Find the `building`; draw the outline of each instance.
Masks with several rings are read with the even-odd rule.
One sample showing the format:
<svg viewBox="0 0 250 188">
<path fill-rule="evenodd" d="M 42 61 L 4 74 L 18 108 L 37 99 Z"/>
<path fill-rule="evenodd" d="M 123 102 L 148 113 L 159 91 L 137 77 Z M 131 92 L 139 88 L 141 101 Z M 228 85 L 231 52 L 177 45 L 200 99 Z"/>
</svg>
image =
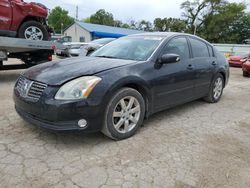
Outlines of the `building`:
<svg viewBox="0 0 250 188">
<path fill-rule="evenodd" d="M 113 38 L 117 38 L 128 35 L 133 34 L 142 33 L 143 31 L 136 30 L 132 29 L 129 29 L 114 27 L 102 25 L 86 23 L 77 21 L 76 22 L 64 30 L 64 35 L 72 37 L 72 41 L 75 42 L 88 42 L 95 39 L 102 38 L 109 38 L 107 37 Z"/>
</svg>

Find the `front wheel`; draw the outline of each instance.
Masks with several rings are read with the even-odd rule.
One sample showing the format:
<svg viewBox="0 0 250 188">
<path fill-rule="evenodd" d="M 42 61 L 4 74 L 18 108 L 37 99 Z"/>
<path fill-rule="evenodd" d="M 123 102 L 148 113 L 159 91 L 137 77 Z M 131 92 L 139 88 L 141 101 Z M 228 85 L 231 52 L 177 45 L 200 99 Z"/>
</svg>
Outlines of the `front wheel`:
<svg viewBox="0 0 250 188">
<path fill-rule="evenodd" d="M 49 34 L 45 27 L 39 22 L 35 21 L 29 21 L 25 22 L 21 25 L 19 30 L 18 32 L 18 36 L 19 38 L 23 38 L 33 40 L 49 40 Z"/>
<path fill-rule="evenodd" d="M 145 111 L 145 104 L 144 100 L 142 96 L 137 90 L 130 88 L 124 88 L 115 93 L 110 100 L 108 104 L 106 109 L 104 121 L 104 125 L 102 131 L 105 135 L 115 140 L 119 140 L 128 138 L 135 134 L 141 125 L 144 119 Z"/>
<path fill-rule="evenodd" d="M 206 101 L 210 103 L 215 103 L 219 101 L 223 93 L 224 85 L 224 78 L 221 74 L 217 74 L 212 83 L 208 94 L 204 99 Z"/>
</svg>

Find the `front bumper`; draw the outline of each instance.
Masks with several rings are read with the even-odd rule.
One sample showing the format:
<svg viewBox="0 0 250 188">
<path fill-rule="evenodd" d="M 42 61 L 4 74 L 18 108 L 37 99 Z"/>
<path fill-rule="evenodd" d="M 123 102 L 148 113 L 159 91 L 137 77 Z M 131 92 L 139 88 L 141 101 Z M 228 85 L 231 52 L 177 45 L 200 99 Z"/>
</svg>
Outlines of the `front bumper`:
<svg viewBox="0 0 250 188">
<path fill-rule="evenodd" d="M 96 132 L 101 130 L 103 123 L 104 112 L 101 106 L 89 104 L 87 100 L 75 101 L 59 101 L 52 99 L 47 96 L 55 92 L 49 91 L 45 92 L 38 102 L 34 102 L 28 101 L 23 98 L 19 95 L 18 91 L 14 90 L 14 96 L 13 96 L 17 113 L 26 121 L 30 123 L 39 127 L 56 131 L 79 130 L 86 132 Z M 78 126 L 78 121 L 84 118 L 87 122 L 87 126 L 83 128 Z"/>
<path fill-rule="evenodd" d="M 235 61 L 229 60 L 229 65 L 233 67 L 241 67 L 242 66 L 242 62 L 238 61 Z"/>
</svg>

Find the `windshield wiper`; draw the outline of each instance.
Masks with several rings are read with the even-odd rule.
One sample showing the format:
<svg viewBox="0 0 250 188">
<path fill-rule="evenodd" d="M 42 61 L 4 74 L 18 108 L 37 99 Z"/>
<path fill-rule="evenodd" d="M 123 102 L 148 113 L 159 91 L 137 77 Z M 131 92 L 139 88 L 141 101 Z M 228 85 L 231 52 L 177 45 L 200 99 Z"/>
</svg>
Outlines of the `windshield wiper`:
<svg viewBox="0 0 250 188">
<path fill-rule="evenodd" d="M 109 56 L 101 55 L 103 56 L 99 55 L 101 56 L 95 56 L 95 57 L 108 58 L 112 58 L 117 59 L 117 57 Z"/>
</svg>

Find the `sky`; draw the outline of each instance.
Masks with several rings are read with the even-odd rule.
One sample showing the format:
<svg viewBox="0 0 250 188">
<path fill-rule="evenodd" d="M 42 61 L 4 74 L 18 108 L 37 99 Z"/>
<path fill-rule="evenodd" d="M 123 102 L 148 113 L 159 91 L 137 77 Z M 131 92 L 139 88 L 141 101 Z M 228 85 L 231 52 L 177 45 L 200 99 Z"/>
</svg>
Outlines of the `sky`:
<svg viewBox="0 0 250 188">
<path fill-rule="evenodd" d="M 92 14 L 94 14 L 97 10 L 101 9 L 105 9 L 107 11 L 112 13 L 115 19 L 122 20 L 123 22 L 127 22 L 132 19 L 137 21 L 143 19 L 148 20 L 152 22 L 156 17 L 164 18 L 165 17 L 171 17 L 180 18 L 182 10 L 180 9 L 180 5 L 184 0 L 56 0 L 32 0 L 34 2 L 38 2 L 43 4 L 52 10 L 56 6 L 60 6 L 68 11 L 70 16 L 75 17 L 76 13 L 76 6 L 78 5 L 79 12 L 78 14 L 78 18 L 81 19 L 88 17 Z M 248 11 L 250 11 L 250 0 L 228 0 L 231 2 L 244 2 L 248 4 Z M 26 0 L 28 3 L 30 0 Z"/>
</svg>

